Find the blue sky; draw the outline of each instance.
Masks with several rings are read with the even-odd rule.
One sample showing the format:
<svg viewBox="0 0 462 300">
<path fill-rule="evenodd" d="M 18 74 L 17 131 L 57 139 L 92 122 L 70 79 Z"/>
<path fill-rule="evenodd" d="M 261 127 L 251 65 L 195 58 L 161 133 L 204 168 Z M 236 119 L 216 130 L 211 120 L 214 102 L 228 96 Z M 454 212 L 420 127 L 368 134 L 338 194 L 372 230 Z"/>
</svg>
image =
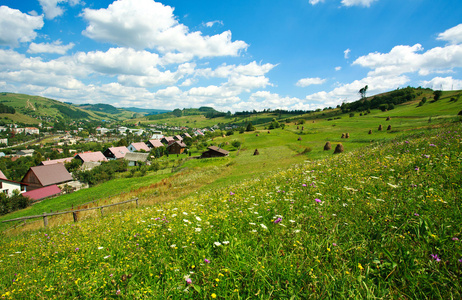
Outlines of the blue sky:
<svg viewBox="0 0 462 300">
<path fill-rule="evenodd" d="M 167 109 L 211 106 L 221 111 L 263 110 L 268 108 L 299 109 L 308 110 L 327 107 L 358 100 L 358 90 L 368 84 L 368 96 L 410 85 L 447 90 L 462 88 L 462 2 L 458 0 L 329 0 L 253 1 L 127 0 L 106 1 L 60 0 L 0 0 L 0 91 L 37 95 L 74 103 L 104 103 L 116 106 Z"/>
</svg>

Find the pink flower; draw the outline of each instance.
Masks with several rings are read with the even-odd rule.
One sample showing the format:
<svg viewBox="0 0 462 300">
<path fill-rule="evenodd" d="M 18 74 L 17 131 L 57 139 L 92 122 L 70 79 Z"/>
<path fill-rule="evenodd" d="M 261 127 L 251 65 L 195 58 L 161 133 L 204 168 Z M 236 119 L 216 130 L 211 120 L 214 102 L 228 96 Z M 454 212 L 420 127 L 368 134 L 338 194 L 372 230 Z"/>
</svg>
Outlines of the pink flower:
<svg viewBox="0 0 462 300">
<path fill-rule="evenodd" d="M 192 280 L 189 278 L 187 278 L 186 281 L 188 285 L 192 284 Z"/>
<path fill-rule="evenodd" d="M 206 259 L 204 259 L 204 262 L 208 264 L 210 263 L 210 260 Z"/>
<path fill-rule="evenodd" d="M 316 198 L 315 201 L 319 203 L 322 202 L 320 199 Z"/>
<path fill-rule="evenodd" d="M 282 220 L 281 218 L 277 218 L 274 222 L 276 224 L 280 223 Z"/>
</svg>

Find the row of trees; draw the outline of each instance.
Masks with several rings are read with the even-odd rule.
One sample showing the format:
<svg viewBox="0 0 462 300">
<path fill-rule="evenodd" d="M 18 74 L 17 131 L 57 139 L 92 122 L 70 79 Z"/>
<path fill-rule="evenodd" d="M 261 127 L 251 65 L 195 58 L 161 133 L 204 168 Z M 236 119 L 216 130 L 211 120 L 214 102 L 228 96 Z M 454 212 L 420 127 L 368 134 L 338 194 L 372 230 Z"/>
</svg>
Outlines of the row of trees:
<svg viewBox="0 0 462 300">
<path fill-rule="evenodd" d="M 16 111 L 15 110 L 13 107 L 10 107 L 1 103 L 0 104 L 0 113 L 15 114 Z"/>
<path fill-rule="evenodd" d="M 30 198 L 26 197 L 21 194 L 20 194 L 18 190 L 14 190 L 12 196 L 10 197 L 4 193 L 0 193 L 0 215 L 4 215 L 17 210 L 26 208 L 27 207 L 31 204 Z"/>
<path fill-rule="evenodd" d="M 343 113 L 352 112 L 360 112 L 367 111 L 371 109 L 383 109 L 381 110 L 389 109 L 387 110 L 393 109 L 395 105 L 401 104 L 412 100 L 416 98 L 416 93 L 414 88 L 408 87 L 403 89 L 399 89 L 386 94 L 381 96 L 375 96 L 370 100 L 366 98 L 367 85 L 358 92 L 361 94 L 362 99 L 354 102 L 348 103 L 342 103 L 341 107 L 340 107 Z"/>
</svg>

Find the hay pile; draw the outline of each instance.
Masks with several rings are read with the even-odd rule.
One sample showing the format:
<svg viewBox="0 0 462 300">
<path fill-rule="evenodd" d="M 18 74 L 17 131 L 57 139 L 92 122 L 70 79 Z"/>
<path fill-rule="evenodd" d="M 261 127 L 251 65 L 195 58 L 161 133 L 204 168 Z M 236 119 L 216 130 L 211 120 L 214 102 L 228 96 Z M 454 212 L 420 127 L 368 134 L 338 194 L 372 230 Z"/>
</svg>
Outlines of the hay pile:
<svg viewBox="0 0 462 300">
<path fill-rule="evenodd" d="M 344 148 L 342 144 L 341 143 L 337 144 L 337 145 L 334 151 L 334 154 L 336 154 L 344 152 Z"/>
<path fill-rule="evenodd" d="M 330 141 L 327 141 L 324 147 L 324 150 L 327 151 L 332 149 L 332 147 Z"/>
</svg>

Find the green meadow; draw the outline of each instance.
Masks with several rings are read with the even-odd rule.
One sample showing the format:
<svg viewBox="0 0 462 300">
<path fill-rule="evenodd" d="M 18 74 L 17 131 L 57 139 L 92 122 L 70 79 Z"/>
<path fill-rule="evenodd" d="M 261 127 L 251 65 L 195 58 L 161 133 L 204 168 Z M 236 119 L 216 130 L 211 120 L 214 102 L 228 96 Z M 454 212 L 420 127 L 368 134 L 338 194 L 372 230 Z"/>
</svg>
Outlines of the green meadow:
<svg viewBox="0 0 462 300">
<path fill-rule="evenodd" d="M 95 213 L 74 224 L 71 217 L 54 222 L 50 217 L 50 227 L 44 228 L 40 218 L 35 227 L 4 231 L 0 244 L 0 297 L 7 299 L 334 299 L 459 299 L 462 295 L 462 234 L 461 229 L 462 141 L 461 104 L 445 96 L 437 102 L 417 107 L 418 102 L 401 105 L 388 112 L 374 111 L 364 116 L 322 112 L 308 115 L 304 124 L 286 123 L 284 129 L 267 130 L 261 124 L 255 132 L 236 133 L 206 142 L 231 151 L 229 157 L 186 161 L 186 156 L 176 158 L 180 166 L 169 172 L 148 173 L 145 177 L 119 179 L 71 194 L 44 201 L 26 210 L 3 216 L 1 220 L 74 206 L 94 200 L 109 201 L 111 195 L 124 193 L 113 201 L 139 197 L 140 208 L 128 205 L 102 215 Z M 332 150 L 341 142 L 346 151 L 334 155 Z M 332 143 L 331 151 L 322 150 L 327 140 Z M 240 149 L 232 145 L 234 141 L 240 141 Z M 342 133 L 349 133 L 350 138 L 341 138 Z"/>
</svg>

